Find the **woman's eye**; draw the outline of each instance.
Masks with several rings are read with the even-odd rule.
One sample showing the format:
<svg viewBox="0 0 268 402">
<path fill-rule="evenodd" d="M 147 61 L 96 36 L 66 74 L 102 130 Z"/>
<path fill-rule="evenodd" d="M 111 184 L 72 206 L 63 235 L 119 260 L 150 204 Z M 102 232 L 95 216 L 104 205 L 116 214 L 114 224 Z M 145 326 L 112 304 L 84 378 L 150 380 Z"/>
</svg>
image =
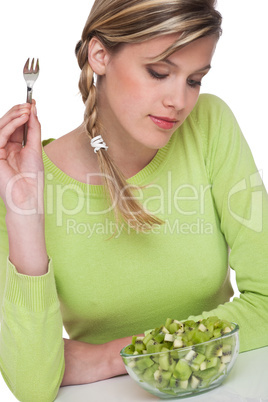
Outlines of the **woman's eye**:
<svg viewBox="0 0 268 402">
<path fill-rule="evenodd" d="M 200 88 L 201 84 L 201 81 L 198 81 L 189 79 L 188 81 L 188 85 L 193 88 L 196 88 L 198 85 Z"/>
<path fill-rule="evenodd" d="M 151 77 L 154 77 L 152 78 L 160 80 L 165 78 L 169 75 L 167 74 L 161 74 L 150 68 L 147 68 L 147 70 Z"/>
</svg>

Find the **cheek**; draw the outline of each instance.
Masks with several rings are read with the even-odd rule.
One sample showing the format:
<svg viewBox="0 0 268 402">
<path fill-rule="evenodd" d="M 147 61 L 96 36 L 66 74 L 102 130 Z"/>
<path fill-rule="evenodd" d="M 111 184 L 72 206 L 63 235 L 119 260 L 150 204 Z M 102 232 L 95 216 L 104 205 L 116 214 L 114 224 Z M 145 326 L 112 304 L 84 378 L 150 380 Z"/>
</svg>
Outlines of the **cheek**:
<svg viewBox="0 0 268 402">
<path fill-rule="evenodd" d="M 125 113 L 133 115 L 137 113 L 139 109 L 143 108 L 143 105 L 148 103 L 148 90 L 147 92 L 144 84 L 141 79 L 134 77 L 134 74 L 124 72 L 114 77 L 109 86 L 110 99 L 112 99 L 112 106 L 121 111 Z"/>
<path fill-rule="evenodd" d="M 189 90 L 189 95 L 186 110 L 187 114 L 188 114 L 192 111 L 195 106 L 197 102 L 199 97 L 200 89 L 196 90 L 192 89 Z"/>
</svg>

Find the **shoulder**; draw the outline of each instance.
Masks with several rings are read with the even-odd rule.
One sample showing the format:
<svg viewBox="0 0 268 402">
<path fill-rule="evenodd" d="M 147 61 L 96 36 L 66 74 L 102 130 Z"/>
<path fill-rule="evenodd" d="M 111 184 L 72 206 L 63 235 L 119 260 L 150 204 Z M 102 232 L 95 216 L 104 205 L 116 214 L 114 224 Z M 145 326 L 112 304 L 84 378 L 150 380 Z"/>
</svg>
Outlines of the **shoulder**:
<svg viewBox="0 0 268 402">
<path fill-rule="evenodd" d="M 215 95 L 209 94 L 201 94 L 194 108 L 188 117 L 188 126 L 190 126 L 196 137 L 196 141 L 201 141 L 203 154 L 206 161 L 213 158 L 212 154 L 213 154 L 218 150 L 224 154 L 224 149 L 232 148 L 235 143 L 239 143 L 241 141 L 242 133 L 235 117 L 232 111 L 225 101 Z"/>
<path fill-rule="evenodd" d="M 198 101 L 191 113 L 189 117 L 194 123 L 196 128 L 206 142 L 217 140 L 217 139 L 223 132 L 226 139 L 229 134 L 230 135 L 239 128 L 237 121 L 232 111 L 225 101 L 218 97 L 214 95 L 210 94 L 200 94 Z"/>
<path fill-rule="evenodd" d="M 219 118 L 221 119 L 227 116 L 234 116 L 230 108 L 224 100 L 219 97 L 215 95 L 209 94 L 201 94 L 191 114 L 192 117 L 196 119 L 200 122 L 206 122 L 208 118 L 210 122 L 217 122 Z"/>
</svg>

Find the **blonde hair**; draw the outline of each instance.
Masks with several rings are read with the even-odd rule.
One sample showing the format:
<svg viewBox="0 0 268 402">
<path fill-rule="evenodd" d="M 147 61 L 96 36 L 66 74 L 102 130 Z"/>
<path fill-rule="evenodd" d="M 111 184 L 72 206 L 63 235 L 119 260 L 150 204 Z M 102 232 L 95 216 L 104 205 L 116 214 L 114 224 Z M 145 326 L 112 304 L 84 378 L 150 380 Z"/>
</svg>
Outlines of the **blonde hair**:
<svg viewBox="0 0 268 402">
<path fill-rule="evenodd" d="M 216 0 L 106 0 L 95 0 L 82 34 L 81 40 L 77 43 L 75 51 L 79 65 L 82 71 L 79 82 L 79 87 L 85 107 L 84 124 L 88 135 L 91 139 L 102 132 L 101 125 L 98 119 L 98 109 L 96 88 L 94 84 L 94 74 L 88 61 L 88 46 L 91 39 L 95 36 L 101 41 L 108 51 L 113 52 L 117 50 L 120 44 L 127 43 L 138 43 L 164 35 L 180 33 L 179 39 L 153 61 L 162 60 L 191 42 L 202 37 L 210 35 L 221 36 L 221 15 L 215 8 Z M 126 221 L 128 225 L 138 230 L 152 227 L 152 225 L 163 223 L 160 219 L 147 212 L 134 196 L 125 178 L 110 157 L 108 152 L 102 149 L 97 152 L 100 168 L 103 175 L 106 188 L 115 207 L 114 211 L 117 220 L 121 218 Z M 118 197 L 124 191 L 124 197 Z"/>
</svg>

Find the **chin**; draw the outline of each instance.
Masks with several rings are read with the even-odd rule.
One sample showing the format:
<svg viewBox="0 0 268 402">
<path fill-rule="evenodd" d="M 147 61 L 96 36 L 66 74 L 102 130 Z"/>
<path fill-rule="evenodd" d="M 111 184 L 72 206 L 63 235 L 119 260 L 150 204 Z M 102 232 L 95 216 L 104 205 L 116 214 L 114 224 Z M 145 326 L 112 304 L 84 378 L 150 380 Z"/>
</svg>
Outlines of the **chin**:
<svg viewBox="0 0 268 402">
<path fill-rule="evenodd" d="M 161 138 L 157 138 L 157 140 L 155 139 L 154 143 L 153 143 L 151 148 L 157 150 L 162 148 L 165 147 L 172 137 L 173 133 L 168 135 L 166 134 L 168 133 L 163 133 L 163 137 L 162 135 Z"/>
</svg>

